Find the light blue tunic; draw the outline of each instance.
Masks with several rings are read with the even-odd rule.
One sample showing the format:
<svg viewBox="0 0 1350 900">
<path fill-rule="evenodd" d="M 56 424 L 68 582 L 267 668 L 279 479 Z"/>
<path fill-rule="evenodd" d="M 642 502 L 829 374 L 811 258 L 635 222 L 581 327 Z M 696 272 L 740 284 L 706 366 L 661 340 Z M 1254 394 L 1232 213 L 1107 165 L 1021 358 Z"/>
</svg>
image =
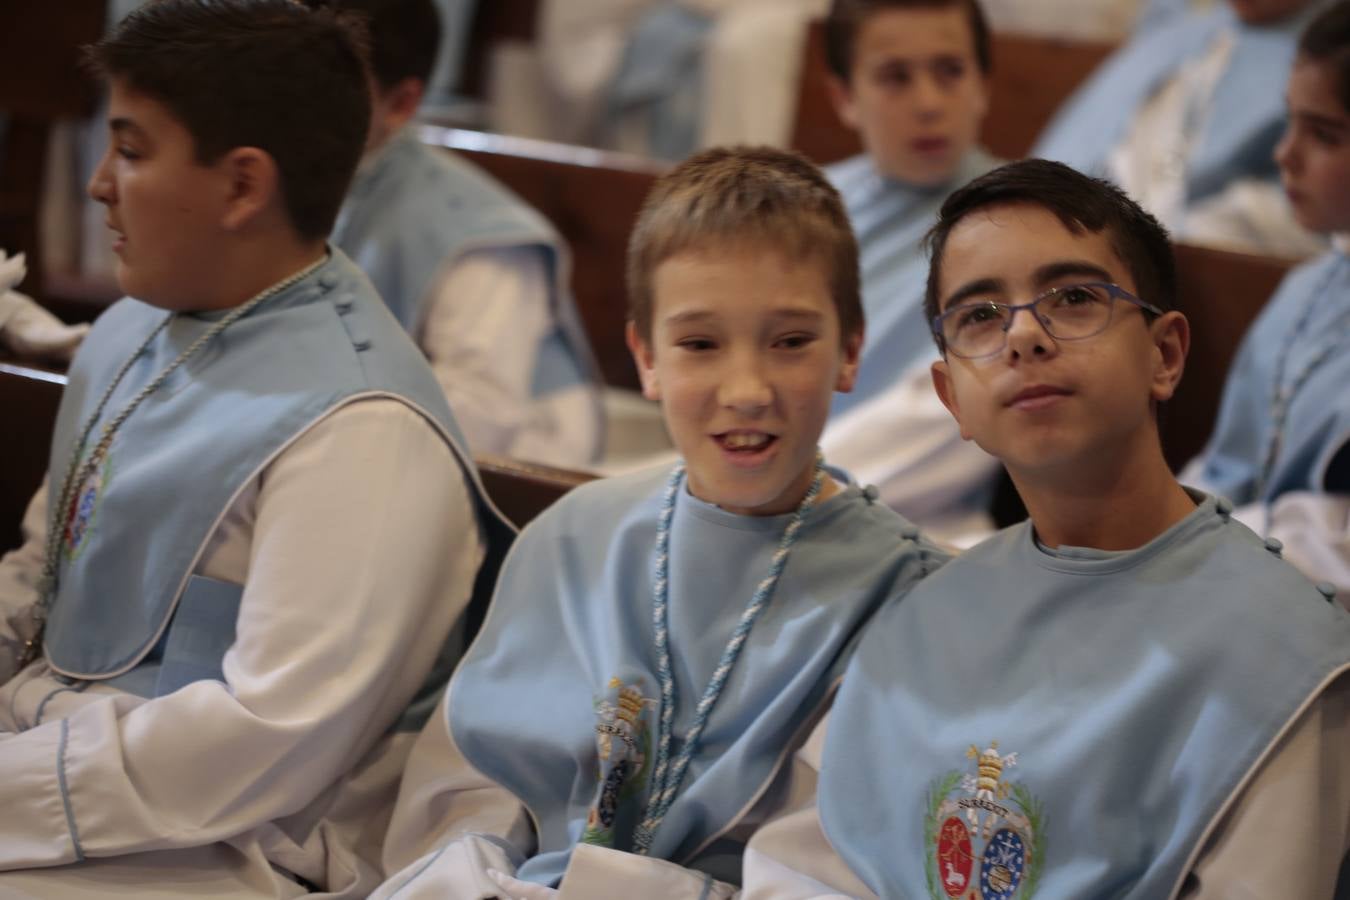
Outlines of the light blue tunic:
<svg viewBox="0 0 1350 900">
<path fill-rule="evenodd" d="M 553 285 L 550 314 L 556 326 L 537 348 L 531 394 L 537 399 L 580 384 L 595 384 L 596 421 L 601 421 L 598 371 L 568 285 L 567 251 L 560 237 L 543 217 L 468 161 L 421 143 L 410 130 L 395 136 L 368 167 L 359 172 L 339 215 L 332 239 L 364 270 L 400 322 L 414 336 L 420 332 L 438 280 L 461 255 L 476 249 L 536 246 L 548 254 Z M 477 298 L 465 297 L 463 303 L 479 302 Z"/>
<path fill-rule="evenodd" d="M 652 627 L 652 576 L 658 514 L 669 471 L 661 469 L 590 483 L 570 493 L 525 530 L 504 567 L 488 620 L 450 685 L 447 704 L 450 733 L 471 765 L 519 798 L 536 824 L 539 848 L 519 867 L 518 878 L 556 885 L 580 839 L 631 851 L 633 827 L 646 803 L 660 697 Z M 738 883 L 743 842 L 725 833 L 744 816 L 818 716 L 867 619 L 887 598 L 900 596 L 947 557 L 918 536 L 917 528 L 852 486 L 821 504 L 807 519 L 771 601 L 758 620 L 729 679 L 679 793 L 652 845 L 651 854 Z M 747 602 L 766 573 L 790 515 L 759 518 L 730 514 L 683 492 L 675 506 L 670 545 L 669 623 L 676 694 L 675 749 L 692 722 L 696 705 Z"/>
<path fill-rule="evenodd" d="M 1194 203 L 1217 193 L 1239 178 L 1279 179 L 1272 153 L 1285 128 L 1284 87 L 1294 59 L 1298 33 L 1319 4 L 1310 2 L 1309 9 L 1273 26 L 1258 27 L 1241 24 L 1227 3 L 1216 3 L 1210 11 L 1171 18 L 1136 33 L 1131 40 L 1102 64 L 1056 115 L 1037 141 L 1031 155 L 1060 161 L 1088 174 L 1109 178 L 1108 159 L 1113 150 L 1123 141 L 1142 106 L 1188 62 L 1203 55 L 1221 30 L 1231 29 L 1235 39 L 1228 62 L 1210 100 L 1203 111 L 1202 130 L 1184 163 L 1187 200 Z"/>
<path fill-rule="evenodd" d="M 1120 553 L 1038 546 L 1029 522 L 1008 529 L 972 549 L 875 619 L 851 664 L 831 714 L 818 793 L 825 834 L 857 875 L 882 897 L 963 896 L 976 880 L 988 900 L 1097 897 L 1152 899 L 1171 897 L 1194 862 L 1203 835 L 1300 712 L 1350 663 L 1350 617 L 1223 511 L 1232 508 L 1206 497 L 1192 514 L 1144 547 Z"/>
<path fill-rule="evenodd" d="M 197 353 L 148 396 L 116 432 L 95 490 L 79 490 L 63 540 L 66 552 L 45 635 L 45 657 L 58 672 L 81 679 L 110 680 L 121 689 L 144 696 L 163 695 L 202 677 L 221 679 L 220 663 L 232 640 L 243 587 L 192 575 L 207 539 L 240 491 L 292 440 L 333 409 L 363 396 L 389 397 L 407 404 L 446 440 L 472 484 L 492 557 L 500 558 L 511 532 L 490 509 L 442 393 L 424 360 L 349 259 L 336 250 L 315 272 L 264 302 Z M 119 368 L 169 314 L 129 297 L 112 306 L 96 323 L 72 365 L 56 423 L 49 469 L 49 508 L 55 510 L 77 437 Z M 101 413 L 82 458 L 87 458 L 106 423 L 224 313 L 180 313 L 139 355 Z M 461 649 L 463 634 L 457 634 L 437 669 L 442 684 Z"/>
<path fill-rule="evenodd" d="M 1290 272 L 1247 333 L 1227 377 L 1217 423 L 1202 458 L 1201 483 L 1239 505 L 1257 502 L 1269 503 L 1288 491 L 1347 490 L 1344 478 L 1337 486 L 1327 483 L 1331 459 L 1350 442 L 1350 260 L 1342 251 L 1334 250 Z M 1287 413 L 1278 429 L 1275 418 L 1287 402 Z M 1278 451 L 1267 459 L 1273 441 Z"/>
<path fill-rule="evenodd" d="M 623 56 L 609 84 L 601 127 L 611 140 L 624 120 L 636 117 L 646 120 L 648 155 L 663 159 L 681 160 L 698 148 L 700 116 L 706 86 L 703 71 L 703 56 L 706 39 L 715 22 L 709 13 L 666 2 L 642 13 L 630 31 Z"/>
<path fill-rule="evenodd" d="M 866 339 L 857 381 L 852 393 L 836 394 L 831 414 L 836 416 L 885 390 L 913 365 L 937 354 L 923 308 L 929 261 L 920 243 L 935 222 L 938 209 L 951 192 L 1001 163 L 977 147 L 967 154 L 949 182 L 939 187 L 919 188 L 879 175 L 871 158 L 863 154 L 833 165 L 825 171 L 842 196 L 859 244 L 863 305 L 866 318 Z"/>
</svg>

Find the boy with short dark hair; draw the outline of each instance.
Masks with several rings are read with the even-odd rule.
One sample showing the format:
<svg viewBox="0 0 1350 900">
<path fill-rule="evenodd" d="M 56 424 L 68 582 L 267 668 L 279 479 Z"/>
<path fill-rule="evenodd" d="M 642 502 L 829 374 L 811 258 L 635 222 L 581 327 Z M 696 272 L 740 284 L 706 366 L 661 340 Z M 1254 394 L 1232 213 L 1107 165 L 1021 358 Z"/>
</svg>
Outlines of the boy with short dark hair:
<svg viewBox="0 0 1350 900">
<path fill-rule="evenodd" d="M 1224 496 L 1238 505 L 1235 515 L 1255 530 L 1286 544 L 1286 556 L 1311 578 L 1334 585 L 1342 602 L 1350 603 L 1350 390 L 1350 262 L 1346 255 L 1350 233 L 1350 44 L 1350 3 L 1337 1 L 1311 22 L 1301 37 L 1298 56 L 1288 82 L 1289 125 L 1276 153 L 1287 195 L 1302 226 L 1332 237 L 1333 249 L 1289 274 L 1248 332 L 1230 370 L 1216 426 L 1207 448 L 1181 476 L 1183 481 Z"/>
<path fill-rule="evenodd" d="M 922 285 L 928 264 L 920 244 L 946 194 L 998 164 L 975 143 L 988 106 L 991 56 L 989 31 L 978 0 L 834 0 L 825 26 L 830 92 L 841 118 L 860 135 L 866 152 L 826 170 L 842 194 L 858 239 L 868 331 L 856 391 L 836 398 L 823 445 L 829 455 L 865 483 L 877 483 L 885 503 L 947 538 L 992 529 L 986 512 L 997 463 L 981 451 L 960 441 L 951 419 L 932 394 L 927 370 L 933 356 L 922 314 Z"/>
<path fill-rule="evenodd" d="M 551 225 L 525 202 L 466 160 L 420 142 L 410 123 L 422 100 L 439 44 L 439 20 L 433 0 L 340 0 L 332 6 L 364 16 L 369 23 L 373 76 L 371 129 L 364 157 L 334 230 L 334 241 L 362 267 L 392 311 L 426 354 L 473 451 L 576 467 L 595 462 L 604 444 L 598 373 L 567 282 L 570 275 L 567 247 Z"/>
<path fill-rule="evenodd" d="M 824 708 L 862 627 L 885 597 L 901 595 L 945 558 L 912 526 L 821 460 L 815 446 L 834 392 L 851 386 L 863 330 L 854 241 L 836 192 L 812 165 L 797 155 L 769 149 L 733 148 L 699 153 L 657 182 L 639 218 L 629 247 L 630 342 L 648 398 L 659 400 L 682 463 L 577 488 L 530 525 L 503 571 L 487 622 L 452 680 L 442 714 L 425 729 L 405 775 L 384 855 L 390 879 L 374 897 L 662 897 L 728 897 L 740 879 L 741 852 L 747 837 L 782 800 L 776 789 L 784 763 Z"/>
<path fill-rule="evenodd" d="M 378 843 L 412 733 L 459 653 L 464 616 L 481 562 L 496 558 L 509 534 L 487 504 L 433 375 L 363 275 L 325 240 L 361 151 L 369 110 L 360 32 L 336 16 L 285 0 L 159 0 L 133 13 L 89 53 L 94 69 L 110 81 L 110 148 L 90 183 L 90 194 L 107 207 L 125 298 L 99 318 L 72 365 L 54 433 L 47 483 L 29 507 L 26 544 L 0 564 L 0 895 L 103 897 L 114 883 L 140 897 L 184 895 L 291 897 L 316 887 L 338 897 L 363 897 L 378 879 Z"/>
<path fill-rule="evenodd" d="M 875 618 L 848 670 L 819 751 L 799 765 L 820 772 L 816 804 L 763 831 L 746 858 L 750 874 L 811 889 L 820 882 L 864 896 L 1094 897 L 1330 897 L 1350 828 L 1350 616 L 1237 521 L 1226 502 L 1181 488 L 1163 460 L 1155 415 L 1180 380 L 1189 337 L 1185 318 L 1173 308 L 1175 284 L 1165 230 L 1114 187 L 1052 162 L 1031 160 L 998 169 L 951 195 L 935 228 L 928 298 L 942 358 L 933 365 L 934 384 L 964 433 L 1004 462 L 1031 517 L 976 546 Z"/>
</svg>

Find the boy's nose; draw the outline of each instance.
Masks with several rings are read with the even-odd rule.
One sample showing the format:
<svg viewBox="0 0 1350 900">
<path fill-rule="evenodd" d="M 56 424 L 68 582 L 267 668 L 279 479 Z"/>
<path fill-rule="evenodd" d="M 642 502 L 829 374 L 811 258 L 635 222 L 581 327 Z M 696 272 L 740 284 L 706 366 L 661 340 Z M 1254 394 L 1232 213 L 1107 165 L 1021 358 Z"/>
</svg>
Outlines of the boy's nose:
<svg viewBox="0 0 1350 900">
<path fill-rule="evenodd" d="M 915 101 L 917 110 L 921 115 L 930 116 L 936 116 L 946 110 L 946 96 L 936 78 L 929 75 L 919 75 L 915 81 Z"/>
<path fill-rule="evenodd" d="M 746 362 L 729 367 L 723 374 L 719 388 L 719 400 L 722 406 L 744 413 L 754 413 L 767 407 L 772 401 L 772 388 L 757 365 Z"/>
<path fill-rule="evenodd" d="M 1297 171 L 1298 163 L 1298 155 L 1296 151 L 1296 143 L 1291 129 L 1286 131 L 1275 147 L 1274 158 L 1277 164 L 1281 169 L 1292 172 Z"/>
<path fill-rule="evenodd" d="M 1021 309 L 1015 311 L 1007 329 L 1006 338 L 1005 356 L 1011 359 L 1036 356 L 1041 357 L 1052 356 L 1058 352 L 1058 344 L 1031 309 Z"/>
<path fill-rule="evenodd" d="M 106 204 L 111 204 L 115 198 L 114 187 L 110 172 L 111 160 L 111 149 L 103 157 L 92 174 L 86 188 L 87 194 L 95 201 Z"/>
</svg>

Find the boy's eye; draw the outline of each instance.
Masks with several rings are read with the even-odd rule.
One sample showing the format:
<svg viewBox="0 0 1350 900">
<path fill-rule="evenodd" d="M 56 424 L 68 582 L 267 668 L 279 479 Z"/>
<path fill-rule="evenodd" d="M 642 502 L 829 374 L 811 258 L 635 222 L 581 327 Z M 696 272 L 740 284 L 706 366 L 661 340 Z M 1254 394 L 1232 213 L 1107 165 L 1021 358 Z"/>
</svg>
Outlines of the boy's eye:
<svg viewBox="0 0 1350 900">
<path fill-rule="evenodd" d="M 932 70 L 935 76 L 940 80 L 948 82 L 957 81 L 965 74 L 966 68 L 964 61 L 956 58 L 940 58 L 933 63 Z"/>
<path fill-rule="evenodd" d="M 711 339 L 696 337 L 679 339 L 675 344 L 682 349 L 697 352 L 710 350 L 716 348 L 714 343 Z"/>
<path fill-rule="evenodd" d="M 907 85 L 912 79 L 912 74 L 909 67 L 897 64 L 885 66 L 879 70 L 877 79 L 879 83 L 900 86 Z"/>
<path fill-rule="evenodd" d="M 1002 318 L 999 305 L 992 302 L 982 302 L 961 307 L 956 318 L 957 327 L 973 326 L 998 321 Z"/>
<path fill-rule="evenodd" d="M 775 342 L 775 346 L 784 349 L 800 349 L 807 346 L 815 340 L 815 336 L 810 334 L 799 333 L 782 336 Z"/>
<path fill-rule="evenodd" d="M 1314 127 L 1310 129 L 1313 137 L 1317 142 L 1325 146 L 1334 148 L 1340 146 L 1342 142 L 1342 135 L 1338 132 L 1324 128 Z"/>
<path fill-rule="evenodd" d="M 121 157 L 128 160 L 136 160 L 142 157 L 137 151 L 130 147 L 125 145 L 118 145 L 115 152 Z"/>
<path fill-rule="evenodd" d="M 1054 296 L 1054 304 L 1061 307 L 1066 306 L 1079 306 L 1097 304 L 1105 301 L 1105 297 L 1099 292 L 1085 286 L 1075 286 L 1059 290 Z"/>
</svg>

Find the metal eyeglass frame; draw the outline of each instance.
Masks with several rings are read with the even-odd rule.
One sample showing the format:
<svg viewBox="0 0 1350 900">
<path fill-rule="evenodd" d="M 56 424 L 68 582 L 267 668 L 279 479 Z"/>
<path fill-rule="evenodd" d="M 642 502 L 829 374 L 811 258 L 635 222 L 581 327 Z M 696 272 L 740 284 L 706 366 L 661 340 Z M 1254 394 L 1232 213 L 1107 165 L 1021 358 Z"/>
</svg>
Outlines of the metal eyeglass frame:
<svg viewBox="0 0 1350 900">
<path fill-rule="evenodd" d="M 1158 307 L 1142 300 L 1114 283 L 1100 282 L 1081 282 L 1048 289 L 1025 304 L 1011 304 L 988 301 L 961 304 L 945 311 L 932 319 L 930 327 L 943 352 L 965 359 L 982 359 L 1002 353 L 1007 348 L 1007 335 L 1018 312 L 1026 309 L 1051 338 L 1058 341 L 1084 340 L 1100 334 L 1108 328 L 1113 320 L 1116 300 L 1124 300 L 1155 316 L 1162 316 L 1165 312 Z M 1107 316 L 1101 327 L 1088 334 L 1064 337 L 1055 334 L 1046 318 L 1042 316 L 1036 308 L 1044 299 L 1077 288 L 1101 288 L 1106 290 L 1111 300 Z M 990 352 L 971 355 L 963 354 L 951 349 L 943 333 L 943 322 L 950 316 L 972 306 L 992 306 L 1006 309 L 1009 313 L 1002 329 L 1003 340 L 998 348 Z"/>
</svg>

